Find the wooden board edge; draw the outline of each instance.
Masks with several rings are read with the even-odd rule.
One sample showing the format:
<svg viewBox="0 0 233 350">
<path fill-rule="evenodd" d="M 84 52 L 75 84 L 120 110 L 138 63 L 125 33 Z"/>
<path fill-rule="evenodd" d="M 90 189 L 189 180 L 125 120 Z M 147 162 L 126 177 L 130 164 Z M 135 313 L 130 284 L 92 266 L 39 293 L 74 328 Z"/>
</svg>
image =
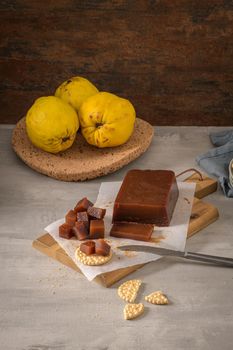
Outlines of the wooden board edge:
<svg viewBox="0 0 233 350">
<path fill-rule="evenodd" d="M 129 266 L 125 268 L 123 268 L 105 273 L 99 276 L 100 278 L 101 276 L 101 284 L 102 284 L 106 287 L 110 287 L 118 281 L 130 274 L 145 266 L 147 264 L 145 263 L 146 264 L 141 264 Z"/>
<path fill-rule="evenodd" d="M 82 274 L 81 270 L 79 269 L 73 261 L 66 253 L 61 247 L 57 250 L 52 251 L 47 245 L 43 244 L 43 238 L 47 237 L 51 237 L 49 233 L 44 233 L 37 238 L 39 239 L 35 239 L 32 243 L 32 247 L 47 256 L 59 262 L 68 267 L 73 269 L 78 272 Z M 124 277 L 133 272 L 144 266 L 146 264 L 139 264 L 109 272 L 101 274 L 94 279 L 94 281 L 104 286 L 105 287 L 109 287 Z M 59 247 L 58 243 L 54 239 L 54 241 Z"/>
<path fill-rule="evenodd" d="M 192 182 L 196 183 L 195 196 L 196 198 L 201 199 L 207 196 L 212 193 L 213 193 L 217 190 L 218 184 L 217 180 L 209 177 L 202 173 L 203 178 L 203 182 L 199 180 L 199 175 L 195 174 L 192 175 L 188 177 L 183 181 L 186 182 Z"/>
<path fill-rule="evenodd" d="M 219 217 L 219 212 L 217 208 L 213 206 L 210 212 L 207 213 L 209 214 L 205 214 L 206 218 L 207 219 L 209 220 L 204 223 L 203 223 L 197 228 L 196 229 L 192 227 L 192 223 L 190 223 L 188 231 L 188 236 L 186 237 L 190 238 L 191 237 L 211 224 L 216 221 Z"/>
<path fill-rule="evenodd" d="M 32 247 L 52 258 L 59 261 L 60 262 L 65 265 L 72 268 L 77 271 L 81 273 L 80 269 L 76 266 L 72 259 L 67 255 L 65 251 L 61 248 L 62 252 L 52 251 L 51 249 L 41 242 L 42 241 L 37 239 L 32 242 Z M 50 236 L 49 233 L 46 233 L 42 235 L 44 236 L 40 236 L 40 238 L 47 236 Z"/>
<path fill-rule="evenodd" d="M 195 194 L 196 197 L 200 199 L 201 199 L 207 196 L 212 193 L 214 193 L 217 189 L 217 184 L 218 186 L 217 180 L 216 182 L 209 185 L 209 186 L 196 191 Z"/>
</svg>

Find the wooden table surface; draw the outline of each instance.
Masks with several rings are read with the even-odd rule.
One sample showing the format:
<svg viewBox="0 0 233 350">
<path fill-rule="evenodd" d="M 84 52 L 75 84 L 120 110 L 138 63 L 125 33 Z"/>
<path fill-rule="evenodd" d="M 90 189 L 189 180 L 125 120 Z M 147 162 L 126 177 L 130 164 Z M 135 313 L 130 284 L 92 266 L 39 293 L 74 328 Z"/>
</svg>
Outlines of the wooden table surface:
<svg viewBox="0 0 233 350">
<path fill-rule="evenodd" d="M 133 321 L 123 321 L 123 312 L 124 302 L 118 298 L 116 289 L 120 282 L 111 288 L 106 289 L 96 284 L 88 282 L 83 276 L 43 255 L 31 247 L 32 241 L 48 223 L 63 216 L 66 210 L 73 205 L 79 197 L 88 196 L 91 200 L 95 200 L 101 181 L 121 180 L 128 169 L 136 168 L 172 169 L 177 172 L 195 166 L 195 157 L 211 147 L 208 134 L 217 128 L 203 127 L 156 127 L 154 140 L 148 152 L 126 167 L 112 175 L 82 183 L 73 183 L 59 182 L 37 173 L 23 164 L 12 151 L 10 143 L 12 126 L 0 126 L 0 172 L 1 176 L 0 187 L 0 326 L 1 350 L 28 350 L 115 349 L 159 349 L 166 350 L 175 349 L 232 350 L 233 334 L 233 269 L 223 268 L 181 261 L 177 258 L 164 258 L 147 266 L 132 274 L 132 278 L 143 279 L 144 285 L 141 296 L 161 288 L 171 300 L 170 306 L 147 306 L 145 316 Z M 233 201 L 225 198 L 220 189 L 205 199 L 219 208 L 220 219 L 189 240 L 187 244 L 189 250 L 233 257 L 233 219 L 232 215 Z"/>
<path fill-rule="evenodd" d="M 36 98 L 53 94 L 57 86 L 70 77 L 80 75 L 89 79 L 102 91 L 109 91 L 130 99 L 137 110 L 137 114 L 154 125 L 232 125 L 233 98 L 233 8 L 231 0 L 161 0 L 157 1 L 91 0 L 82 1 L 66 0 L 33 1 L 29 0 L 0 1 L 0 31 L 1 35 L 0 56 L 0 104 L 1 108 L 0 123 L 14 123 L 24 116 Z"/>
</svg>

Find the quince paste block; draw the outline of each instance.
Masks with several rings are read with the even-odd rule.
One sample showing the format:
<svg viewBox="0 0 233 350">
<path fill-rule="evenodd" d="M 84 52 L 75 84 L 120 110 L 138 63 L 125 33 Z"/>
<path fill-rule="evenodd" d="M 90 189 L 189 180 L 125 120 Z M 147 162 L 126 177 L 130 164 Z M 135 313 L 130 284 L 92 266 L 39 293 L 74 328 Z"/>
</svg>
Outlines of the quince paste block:
<svg viewBox="0 0 233 350">
<path fill-rule="evenodd" d="M 87 241 L 83 243 L 80 246 L 80 251 L 86 254 L 86 255 L 90 255 L 95 254 L 95 242 L 93 241 Z"/>
<path fill-rule="evenodd" d="M 86 211 L 82 212 L 78 212 L 77 215 L 77 221 L 79 222 L 83 222 L 87 227 L 88 229 L 89 227 L 89 219 L 88 215 Z"/>
<path fill-rule="evenodd" d="M 111 246 L 103 239 L 98 239 L 95 244 L 95 251 L 97 255 L 99 255 L 106 256 L 110 254 Z"/>
<path fill-rule="evenodd" d="M 90 223 L 90 227 L 89 234 L 91 239 L 95 239 L 104 238 L 105 229 L 104 222 L 103 220 L 91 220 Z"/>
<path fill-rule="evenodd" d="M 83 198 L 79 201 L 78 202 L 75 207 L 74 210 L 76 213 L 81 212 L 87 211 L 90 206 L 93 206 L 93 203 L 90 201 L 85 197 Z"/>
<path fill-rule="evenodd" d="M 59 236 L 66 239 L 69 239 L 73 237 L 73 231 L 70 225 L 66 223 L 65 223 L 59 226 Z"/>
<path fill-rule="evenodd" d="M 114 203 L 113 218 L 113 223 L 118 222 L 133 222 L 154 224 L 158 226 L 169 226 L 177 200 L 179 193 L 176 180 L 175 173 L 169 170 L 130 170 L 126 175 Z"/>
<path fill-rule="evenodd" d="M 75 212 L 72 210 L 71 210 L 65 215 L 65 219 L 66 223 L 72 227 L 76 224 L 75 223 L 77 220 Z"/>
<path fill-rule="evenodd" d="M 88 228 L 84 222 L 75 222 L 75 226 L 73 228 L 73 232 L 77 239 L 80 240 L 85 240 L 89 238 L 89 235 Z"/>
<path fill-rule="evenodd" d="M 154 228 L 154 225 L 150 224 L 133 223 L 123 222 L 117 222 L 119 223 L 114 223 L 112 227 L 110 232 L 110 236 L 121 238 L 125 238 L 142 241 L 150 241 Z"/>
</svg>

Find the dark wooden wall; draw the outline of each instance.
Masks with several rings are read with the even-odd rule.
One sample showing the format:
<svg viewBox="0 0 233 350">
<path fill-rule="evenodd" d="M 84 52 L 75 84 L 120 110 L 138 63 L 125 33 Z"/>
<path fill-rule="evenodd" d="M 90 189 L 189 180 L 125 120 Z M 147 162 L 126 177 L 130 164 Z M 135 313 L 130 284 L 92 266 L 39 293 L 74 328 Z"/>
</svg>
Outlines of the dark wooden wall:
<svg viewBox="0 0 233 350">
<path fill-rule="evenodd" d="M 113 92 L 130 99 L 135 106 L 138 115 L 156 125 L 233 125 L 233 2 L 225 0 L 159 0 L 143 1 L 73 0 L 0 0 L 0 7 L 0 112 L 0 123 L 13 123 L 23 116 L 34 100 L 39 96 L 52 94 L 57 85 L 71 76 L 80 75 L 89 78 L 99 89 Z"/>
</svg>

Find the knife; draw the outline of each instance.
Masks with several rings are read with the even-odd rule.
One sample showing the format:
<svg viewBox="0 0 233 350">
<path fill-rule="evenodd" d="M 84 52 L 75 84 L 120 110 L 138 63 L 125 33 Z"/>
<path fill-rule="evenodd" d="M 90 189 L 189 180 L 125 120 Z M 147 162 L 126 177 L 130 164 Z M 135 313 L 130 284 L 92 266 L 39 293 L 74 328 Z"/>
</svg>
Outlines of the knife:
<svg viewBox="0 0 233 350">
<path fill-rule="evenodd" d="M 191 260 L 199 261 L 223 266 L 232 267 L 233 267 L 233 258 L 229 258 L 225 257 L 208 255 L 199 253 L 190 252 L 186 251 L 186 252 L 172 250 L 159 247 L 146 246 L 142 245 L 123 245 L 125 246 L 120 246 L 117 248 L 123 251 L 133 251 L 146 252 L 156 254 L 162 256 L 175 256 Z"/>
</svg>

